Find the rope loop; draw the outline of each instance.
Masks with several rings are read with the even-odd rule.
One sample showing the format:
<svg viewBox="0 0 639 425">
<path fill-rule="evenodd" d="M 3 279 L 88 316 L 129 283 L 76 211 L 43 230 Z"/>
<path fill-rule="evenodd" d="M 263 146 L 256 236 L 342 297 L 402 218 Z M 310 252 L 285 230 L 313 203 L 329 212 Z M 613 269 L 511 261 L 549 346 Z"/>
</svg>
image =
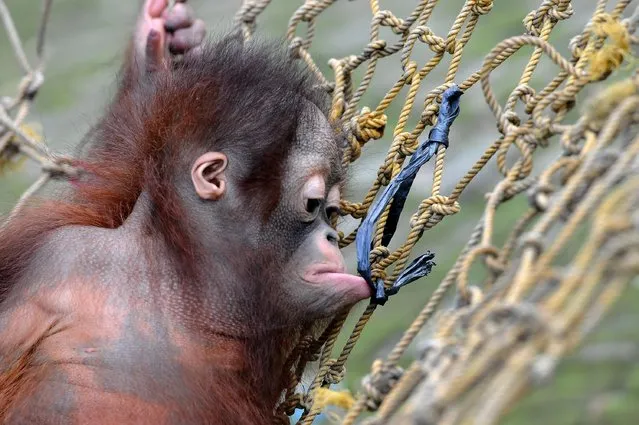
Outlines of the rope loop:
<svg viewBox="0 0 639 425">
<path fill-rule="evenodd" d="M 497 265 L 498 265 L 499 251 L 497 248 L 491 245 L 481 245 L 476 247 L 469 252 L 464 260 L 464 262 L 458 277 L 457 289 L 459 294 L 461 305 L 470 305 L 472 300 L 471 287 L 468 282 L 469 278 L 468 274 L 472 264 L 480 257 L 487 258 L 492 257 Z M 494 269 L 499 273 L 499 266 Z"/>
<path fill-rule="evenodd" d="M 376 411 L 379 407 L 386 396 L 400 379 L 403 374 L 403 369 L 398 366 L 384 366 L 382 360 L 378 359 L 373 362 L 371 374 L 366 375 L 362 381 L 362 389 L 367 399 L 366 404 L 367 408 L 371 411 Z"/>
<path fill-rule="evenodd" d="M 486 266 L 489 270 L 493 276 L 498 276 L 502 274 L 506 269 L 506 265 L 500 260 L 498 255 L 487 255 L 484 260 Z"/>
</svg>

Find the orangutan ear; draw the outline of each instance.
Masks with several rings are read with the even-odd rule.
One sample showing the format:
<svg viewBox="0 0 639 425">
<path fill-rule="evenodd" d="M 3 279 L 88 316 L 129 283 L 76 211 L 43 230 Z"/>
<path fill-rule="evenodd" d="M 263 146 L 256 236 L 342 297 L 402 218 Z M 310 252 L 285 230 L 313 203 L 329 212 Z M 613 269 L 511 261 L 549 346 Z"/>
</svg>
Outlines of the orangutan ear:
<svg viewBox="0 0 639 425">
<path fill-rule="evenodd" d="M 228 163 L 226 155 L 219 152 L 207 152 L 199 157 L 195 162 L 191 171 L 191 176 L 195 191 L 201 199 L 210 200 L 216 200 L 221 198 L 225 192 L 226 188 L 226 177 L 224 172 Z"/>
</svg>

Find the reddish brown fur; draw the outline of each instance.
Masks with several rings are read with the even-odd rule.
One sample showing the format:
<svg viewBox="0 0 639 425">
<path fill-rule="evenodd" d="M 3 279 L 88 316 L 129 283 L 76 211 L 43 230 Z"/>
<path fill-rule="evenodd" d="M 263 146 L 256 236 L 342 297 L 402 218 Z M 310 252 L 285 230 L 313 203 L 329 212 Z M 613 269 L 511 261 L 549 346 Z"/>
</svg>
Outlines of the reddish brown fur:
<svg viewBox="0 0 639 425">
<path fill-rule="evenodd" d="M 250 72 L 262 68 L 269 55 L 255 54 L 232 69 L 211 65 L 218 59 L 237 54 L 234 40 L 227 40 L 215 46 L 215 54 L 204 52 L 205 59 L 186 60 L 182 74 L 171 71 L 161 72 L 147 79 L 137 80 L 130 67 L 125 72 L 120 91 L 101 122 L 91 133 L 88 154 L 73 164 L 85 172 L 66 191 L 62 200 L 40 200 L 30 202 L 19 215 L 0 232 L 0 308 L 5 308 L 9 297 L 37 251 L 44 245 L 52 232 L 64 226 L 90 226 L 110 229 L 119 227 L 126 220 L 143 190 L 149 193 L 154 210 L 153 231 L 161 236 L 172 251 L 170 258 L 185 278 L 195 277 L 197 249 L 183 220 L 184 212 L 171 177 L 181 164 L 181 157 L 203 148 L 192 141 L 211 140 L 217 149 L 227 144 L 228 149 L 257 151 L 250 158 L 259 158 L 260 164 L 249 163 L 240 182 L 256 191 L 251 201 L 257 204 L 246 208 L 268 214 L 277 198 L 281 160 L 287 153 L 287 141 L 294 137 L 301 95 L 324 108 L 321 99 L 306 91 L 309 78 L 293 73 L 281 64 L 274 67 L 273 76 L 254 82 Z M 220 408 L 202 421 L 209 423 L 231 418 L 236 423 L 267 423 L 269 414 L 277 399 L 273 396 L 286 386 L 281 369 L 295 339 L 291 337 L 291 329 L 281 334 L 266 333 L 258 345 L 241 354 L 247 365 L 261 365 L 251 376 L 220 368 L 214 376 L 192 376 L 193 383 L 201 383 L 203 399 L 215 400 Z M 17 397 L 29 392 L 29 375 L 24 372 L 33 365 L 33 355 L 39 343 L 19 354 L 8 368 L 0 368 L 0 422 Z M 266 102 L 262 105 L 259 91 L 245 94 L 244 103 L 229 105 L 226 100 L 244 84 L 254 84 L 278 92 L 283 100 L 292 91 L 298 93 L 286 104 L 277 106 L 285 120 L 269 120 L 268 109 L 274 107 Z M 254 147 L 248 135 L 257 139 L 279 135 L 279 139 L 267 146 Z M 209 381 L 212 377 L 217 382 L 212 393 Z M 262 385 L 262 392 L 252 393 L 257 384 Z M 231 127 L 234 132 L 231 138 L 225 137 Z M 272 194 L 264 200 L 262 192 Z M 266 170 L 261 164 L 272 164 Z"/>
<path fill-rule="evenodd" d="M 4 420 L 11 410 L 14 404 L 34 390 L 39 380 L 43 379 L 46 368 L 46 364 L 38 364 L 35 360 L 35 356 L 43 340 L 45 335 L 43 334 L 26 350 L 18 355 L 18 357 L 8 362 L 9 368 L 0 371 L 0 422 L 4 423 Z"/>
<path fill-rule="evenodd" d="M 253 139 L 265 138 L 264 134 L 280 134 L 281 143 L 273 143 L 257 155 L 261 164 L 269 164 L 268 168 L 247 164 L 252 171 L 242 183 L 256 192 L 254 206 L 247 206 L 250 210 L 268 212 L 277 201 L 279 189 L 280 159 L 286 156 L 288 146 L 284 141 L 292 139 L 297 125 L 296 116 L 299 112 L 299 95 L 288 106 L 290 120 L 269 121 L 268 104 L 261 111 L 254 104 L 227 105 L 227 100 L 238 87 L 252 84 L 250 73 L 264 64 L 240 64 L 237 70 L 224 70 L 219 66 L 212 73 L 203 72 L 204 65 L 189 63 L 184 65 L 189 71 L 176 77 L 172 72 L 159 73 L 148 81 L 131 82 L 131 71 L 125 72 L 121 91 L 101 122 L 90 135 L 93 142 L 86 157 L 74 164 L 88 173 L 73 185 L 65 201 L 32 202 L 0 236 L 0 300 L 51 231 L 63 226 L 77 225 L 116 228 L 129 216 L 143 188 L 150 193 L 158 218 L 154 223 L 155 228 L 175 250 L 178 265 L 190 264 L 193 260 L 193 244 L 180 218 L 183 214 L 174 189 L 166 180 L 173 170 L 165 168 L 179 164 L 178 158 L 169 158 L 200 147 L 187 143 L 192 139 L 209 139 L 217 132 L 229 132 L 229 124 L 240 119 L 242 111 L 247 122 L 236 124 L 247 128 L 243 131 L 235 131 L 237 138 L 244 137 L 246 142 L 230 149 L 249 150 Z M 283 97 L 292 91 L 304 91 L 308 79 L 298 75 L 298 86 L 287 87 L 282 82 L 278 88 L 277 78 L 286 78 L 275 74 L 270 81 L 260 82 L 268 88 L 281 91 Z M 223 53 L 219 49 L 228 49 L 230 54 L 237 53 L 234 39 L 229 39 L 216 47 L 216 51 L 209 60 L 215 63 L 215 57 Z M 213 142 L 218 150 L 233 142 L 219 136 Z M 324 109 L 323 99 L 314 93 L 302 93 Z M 267 200 L 258 195 L 264 185 L 270 195 Z M 210 122 L 212 116 L 220 117 L 219 122 Z M 199 123 L 210 123 L 208 129 Z M 264 201 L 271 204 L 264 209 Z M 281 74 L 291 71 L 280 69 Z M 178 148 L 170 144 L 181 143 Z"/>
</svg>

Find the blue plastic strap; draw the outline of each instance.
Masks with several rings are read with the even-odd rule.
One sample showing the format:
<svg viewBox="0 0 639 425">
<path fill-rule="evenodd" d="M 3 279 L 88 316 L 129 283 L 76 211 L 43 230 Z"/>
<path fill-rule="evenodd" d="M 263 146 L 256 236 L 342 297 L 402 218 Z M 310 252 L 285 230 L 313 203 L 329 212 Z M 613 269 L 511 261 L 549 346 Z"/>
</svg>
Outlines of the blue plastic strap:
<svg viewBox="0 0 639 425">
<path fill-rule="evenodd" d="M 430 131 L 428 141 L 420 145 L 410 159 L 408 163 L 383 191 L 381 195 L 371 207 L 367 215 L 363 220 L 356 235 L 356 245 L 358 261 L 358 272 L 367 281 L 373 292 L 371 302 L 383 305 L 390 295 L 395 293 L 403 286 L 427 274 L 434 263 L 430 262 L 435 255 L 430 253 L 425 254 L 413 262 L 399 277 L 405 276 L 403 281 L 386 290 L 381 279 L 376 282 L 372 281 L 369 255 L 371 248 L 373 232 L 380 217 L 388 204 L 392 202 L 382 239 L 382 244 L 386 246 L 394 234 L 407 197 L 419 169 L 434 156 L 440 144 L 448 147 L 449 143 L 448 138 L 450 127 L 459 113 L 459 99 L 463 92 L 455 85 L 443 92 L 437 123 Z M 416 266 L 408 272 L 409 268 L 414 265 Z"/>
</svg>

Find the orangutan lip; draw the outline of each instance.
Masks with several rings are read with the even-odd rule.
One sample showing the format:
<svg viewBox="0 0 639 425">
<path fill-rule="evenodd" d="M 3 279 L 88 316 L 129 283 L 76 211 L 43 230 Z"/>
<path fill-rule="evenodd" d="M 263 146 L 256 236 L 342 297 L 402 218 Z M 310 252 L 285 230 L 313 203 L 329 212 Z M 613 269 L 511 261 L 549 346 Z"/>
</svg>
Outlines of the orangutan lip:
<svg viewBox="0 0 639 425">
<path fill-rule="evenodd" d="M 341 274 L 345 273 L 345 268 L 343 264 L 318 264 L 312 268 L 308 275 L 312 276 L 324 274 L 329 273 L 334 273 Z"/>
<path fill-rule="evenodd" d="M 311 268 L 305 275 L 304 280 L 310 284 L 322 286 L 337 286 L 358 295 L 357 299 L 363 299 L 370 296 L 370 289 L 364 279 L 359 276 L 346 273 L 344 264 L 319 264 Z"/>
</svg>

